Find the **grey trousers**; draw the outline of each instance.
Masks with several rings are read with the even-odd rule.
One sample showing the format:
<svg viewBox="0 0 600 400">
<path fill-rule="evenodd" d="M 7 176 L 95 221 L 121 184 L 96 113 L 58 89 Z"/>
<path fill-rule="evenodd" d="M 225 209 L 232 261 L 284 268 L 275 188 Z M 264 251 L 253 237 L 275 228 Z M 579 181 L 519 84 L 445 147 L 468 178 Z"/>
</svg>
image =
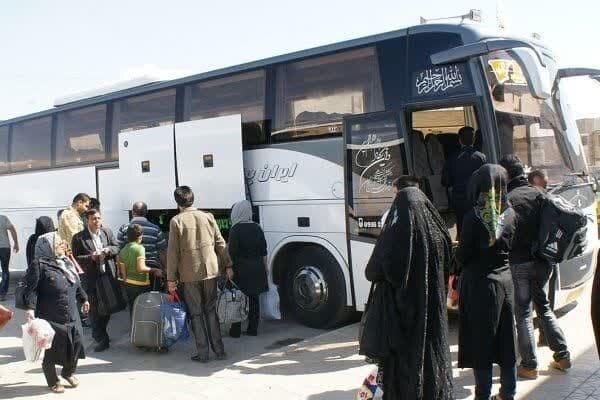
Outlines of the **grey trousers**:
<svg viewBox="0 0 600 400">
<path fill-rule="evenodd" d="M 209 343 L 213 351 L 218 355 L 222 355 L 225 351 L 221 336 L 220 327 L 216 309 L 217 297 L 217 278 L 196 282 L 184 283 L 184 298 L 190 318 L 192 328 L 195 338 L 197 349 L 197 356 L 204 358 L 209 358 Z"/>
</svg>

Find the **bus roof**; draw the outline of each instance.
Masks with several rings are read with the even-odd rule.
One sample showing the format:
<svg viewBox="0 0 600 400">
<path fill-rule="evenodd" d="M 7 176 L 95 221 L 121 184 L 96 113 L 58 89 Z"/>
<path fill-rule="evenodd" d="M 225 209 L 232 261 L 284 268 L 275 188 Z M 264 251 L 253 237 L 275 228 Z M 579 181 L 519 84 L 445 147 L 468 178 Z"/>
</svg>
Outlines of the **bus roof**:
<svg viewBox="0 0 600 400">
<path fill-rule="evenodd" d="M 398 38 L 408 35 L 435 32 L 443 32 L 460 34 L 465 44 L 471 43 L 500 36 L 496 33 L 490 33 L 473 24 L 424 24 L 407 28 L 345 41 L 272 57 L 260 60 L 223 68 L 175 79 L 142 85 L 75 101 L 42 111 L 1 121 L 0 126 L 46 116 L 60 112 L 143 94 L 187 84 L 252 70 L 287 62 L 294 61 L 315 56 L 373 44 L 381 41 Z M 540 47 L 545 48 L 545 46 L 530 39 L 524 39 Z"/>
</svg>

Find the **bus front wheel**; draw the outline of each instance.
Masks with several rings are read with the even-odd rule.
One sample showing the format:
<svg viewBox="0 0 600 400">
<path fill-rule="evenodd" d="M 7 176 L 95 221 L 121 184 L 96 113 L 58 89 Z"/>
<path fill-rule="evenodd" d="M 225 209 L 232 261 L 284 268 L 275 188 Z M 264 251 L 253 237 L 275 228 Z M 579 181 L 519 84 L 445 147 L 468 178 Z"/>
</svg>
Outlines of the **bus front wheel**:
<svg viewBox="0 0 600 400">
<path fill-rule="evenodd" d="M 317 328 L 329 328 L 342 324 L 349 314 L 349 309 L 346 303 L 346 289 L 344 277 L 337 262 L 329 252 L 322 248 L 313 246 L 297 250 L 290 258 L 290 264 L 285 273 L 284 284 L 284 296 L 287 307 L 298 321 L 310 327 Z"/>
</svg>

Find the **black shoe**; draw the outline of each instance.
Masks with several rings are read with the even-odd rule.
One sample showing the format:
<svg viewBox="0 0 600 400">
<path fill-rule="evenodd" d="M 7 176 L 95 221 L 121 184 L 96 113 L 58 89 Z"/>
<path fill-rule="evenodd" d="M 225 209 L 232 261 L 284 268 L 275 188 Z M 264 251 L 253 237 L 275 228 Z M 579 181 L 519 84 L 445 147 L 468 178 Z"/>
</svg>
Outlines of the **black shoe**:
<svg viewBox="0 0 600 400">
<path fill-rule="evenodd" d="M 209 358 L 208 357 L 204 357 L 197 355 L 193 356 L 191 358 L 192 361 L 203 363 L 207 363 L 209 360 Z"/>
<path fill-rule="evenodd" d="M 244 332 L 245 335 L 250 336 L 256 336 L 254 337 L 258 336 L 258 335 L 257 331 L 252 331 L 248 330 Z"/>
<path fill-rule="evenodd" d="M 227 355 L 224 351 L 223 353 L 219 354 L 216 355 L 216 359 L 219 360 L 225 360 L 227 359 Z"/>
<path fill-rule="evenodd" d="M 109 343 L 107 342 L 101 342 L 103 343 L 99 343 L 94 349 L 94 352 L 102 352 L 108 349 L 109 347 Z"/>
</svg>

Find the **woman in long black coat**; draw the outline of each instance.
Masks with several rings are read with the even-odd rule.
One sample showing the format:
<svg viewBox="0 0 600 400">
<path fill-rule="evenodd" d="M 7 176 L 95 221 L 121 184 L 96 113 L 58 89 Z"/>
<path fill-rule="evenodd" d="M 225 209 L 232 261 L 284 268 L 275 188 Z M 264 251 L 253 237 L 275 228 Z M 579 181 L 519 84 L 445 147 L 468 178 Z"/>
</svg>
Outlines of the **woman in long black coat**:
<svg viewBox="0 0 600 400">
<path fill-rule="evenodd" d="M 490 400 L 492 385 L 492 365 L 495 363 L 501 366 L 501 384 L 500 395 L 493 398 L 506 400 L 513 399 L 516 392 L 516 337 L 514 329 L 513 296 L 514 292 L 513 283 L 509 266 L 509 252 L 514 231 L 514 214 L 506 202 L 506 171 L 499 165 L 486 164 L 476 171 L 471 178 L 469 191 L 474 207 L 465 215 L 459 247 L 456 256 L 458 261 L 462 266 L 460 297 L 460 314 L 458 367 L 463 368 L 473 368 L 476 382 L 476 400 Z"/>
<path fill-rule="evenodd" d="M 383 374 L 383 400 L 449 400 L 453 399 L 452 386 L 452 370 L 448 342 L 448 333 L 444 271 L 451 261 L 451 239 L 444 222 L 425 194 L 415 187 L 405 187 L 398 192 L 366 269 L 366 278 L 375 285 L 364 315 L 363 331 L 360 340 L 360 354 L 364 355 L 377 363 Z M 415 182 L 408 178 L 407 182 Z"/>
<path fill-rule="evenodd" d="M 233 262 L 234 283 L 249 297 L 249 324 L 246 334 L 256 337 L 260 318 L 260 307 L 259 298 L 260 294 L 268 290 L 267 271 L 267 246 L 264 234 L 261 227 L 252 220 L 252 207 L 249 201 L 245 200 L 237 203 L 233 206 L 231 215 L 232 227 L 229 232 L 228 251 Z M 239 337 L 241 333 L 241 323 L 233 323 L 230 332 L 230 336 Z"/>
<path fill-rule="evenodd" d="M 36 257 L 28 268 L 25 279 L 26 284 L 25 299 L 28 310 L 25 318 L 29 320 L 35 317 L 48 321 L 55 332 L 51 348 L 46 351 L 42 364 L 42 368 L 49 387 L 54 393 L 63 393 L 64 389 L 57 375 L 55 365 L 62 365 L 61 375 L 73 388 L 79 385 L 78 379 L 74 376 L 77 366 L 78 360 L 85 357 L 82 341 L 82 332 L 77 303 L 77 299 L 82 303 L 84 312 L 89 311 L 89 305 L 86 294 L 82 288 L 76 268 L 67 256 L 68 247 L 55 231 L 39 237 L 36 246 Z"/>
</svg>

